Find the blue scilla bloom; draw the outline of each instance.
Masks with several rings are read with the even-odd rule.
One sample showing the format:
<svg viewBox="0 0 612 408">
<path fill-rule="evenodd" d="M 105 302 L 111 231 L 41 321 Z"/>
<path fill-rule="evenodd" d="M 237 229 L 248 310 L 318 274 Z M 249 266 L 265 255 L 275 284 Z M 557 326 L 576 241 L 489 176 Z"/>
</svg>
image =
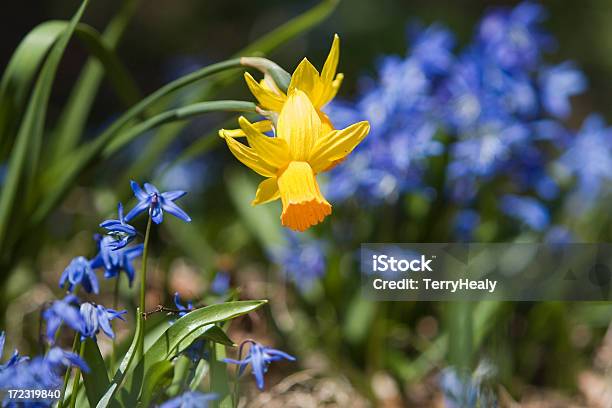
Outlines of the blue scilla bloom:
<svg viewBox="0 0 612 408">
<path fill-rule="evenodd" d="M 496 395 L 487 384 L 492 380 L 496 373 L 496 368 L 486 361 L 480 362 L 475 371 L 471 374 L 465 371 L 459 371 L 452 367 L 445 368 L 441 373 L 439 379 L 439 384 L 444 397 L 444 406 L 450 408 L 466 408 L 489 407 L 497 407 L 498 403 Z"/>
<path fill-rule="evenodd" d="M 513 8 L 497 8 L 488 13 L 483 19 L 478 30 L 478 41 L 486 53 L 498 64 L 505 69 L 511 70 L 522 69 L 533 69 L 539 63 L 542 52 L 550 50 L 554 44 L 552 38 L 544 32 L 541 24 L 546 17 L 546 12 L 543 6 L 534 2 L 524 2 Z"/>
<path fill-rule="evenodd" d="M 111 219 L 103 221 L 99 226 L 107 230 L 107 234 L 116 239 L 108 244 L 113 250 L 116 250 L 125 247 L 137 234 L 136 228 L 126 223 L 123 213 L 123 208 L 122 203 L 118 203 L 118 219 Z"/>
<path fill-rule="evenodd" d="M 443 393 L 445 402 L 445 406 L 455 408 L 476 408 L 478 399 L 478 389 L 477 385 L 473 383 L 470 377 L 466 376 L 461 376 L 453 369 L 447 368 L 441 373 L 439 381 L 440 387 Z"/>
<path fill-rule="evenodd" d="M 210 401 L 218 400 L 218 395 L 213 393 L 204 394 L 200 392 L 194 391 L 190 391 L 183 394 L 179 396 L 169 400 L 160 405 L 160 408 L 207 408 Z"/>
<path fill-rule="evenodd" d="M 100 268 L 104 268 L 104 277 L 107 279 L 117 277 L 121 271 L 125 271 L 128 277 L 130 286 L 132 285 L 135 275 L 135 271 L 131 261 L 142 255 L 144 245 L 141 244 L 117 249 L 113 249 L 114 238 L 106 236 L 105 237 L 95 236 L 98 243 L 98 253 L 91 261 L 91 267 L 95 269 Z"/>
<path fill-rule="evenodd" d="M 18 351 L 15 349 L 13 353 L 9 359 L 4 363 L 0 363 L 0 371 L 5 370 L 23 361 L 27 360 L 27 358 L 19 355 Z M 4 331 L 0 333 L 0 359 L 4 353 L 5 339 L 6 341 L 5 335 Z"/>
<path fill-rule="evenodd" d="M 441 75 L 446 73 L 451 67 L 455 58 L 453 51 L 455 43 L 454 35 L 447 29 L 438 24 L 434 24 L 424 29 L 419 28 L 408 30 L 413 38 L 411 50 L 412 55 L 417 59 L 428 74 L 433 75 Z"/>
<path fill-rule="evenodd" d="M 463 209 L 456 214 L 453 224 L 454 234 L 462 241 L 469 241 L 473 240 L 474 232 L 479 225 L 481 218 L 478 212 L 474 210 L 470 209 Z"/>
<path fill-rule="evenodd" d="M 289 279 L 296 283 L 301 290 L 307 290 L 311 287 L 313 283 L 324 275 L 326 267 L 325 250 L 325 244 L 319 240 L 291 232 L 287 232 L 285 235 L 287 239 L 286 245 L 281 248 L 274 249 L 271 254 L 274 262 L 281 266 Z"/>
<path fill-rule="evenodd" d="M 501 200 L 500 205 L 501 210 L 507 215 L 521 221 L 535 231 L 543 231 L 550 225 L 550 217 L 548 209 L 538 200 L 532 197 L 512 195 L 504 195 Z"/>
<path fill-rule="evenodd" d="M 268 369 L 269 364 L 272 362 L 284 359 L 290 361 L 295 361 L 296 358 L 282 351 L 267 347 L 248 339 L 247 341 L 243 342 L 240 348 L 240 354 L 245 344 L 250 343 L 249 351 L 246 357 L 241 360 L 236 360 L 227 358 L 223 360 L 224 362 L 239 365 L 239 376 L 243 373 L 247 366 L 251 365 L 252 372 L 256 380 L 257 387 L 262 391 L 264 387 L 264 376 Z"/>
<path fill-rule="evenodd" d="M 114 333 L 112 329 L 111 321 L 116 318 L 123 320 L 125 320 L 120 316 L 128 312 L 126 311 L 128 310 L 116 311 L 112 309 L 108 309 L 100 305 L 94 305 L 85 301 L 80 307 L 80 314 L 84 322 L 83 328 L 81 331 L 81 338 L 84 339 L 88 337 L 94 339 L 101 329 L 109 338 L 114 338 Z"/>
<path fill-rule="evenodd" d="M 126 221 L 129 221 L 147 209 L 154 223 L 159 224 L 163 221 L 163 212 L 165 211 L 186 222 L 190 222 L 191 218 L 180 208 L 173 202 L 187 193 L 179 190 L 160 193 L 156 187 L 149 183 L 144 183 L 144 191 L 135 181 L 131 181 L 131 186 L 134 193 L 139 202 L 125 217 Z"/>
<path fill-rule="evenodd" d="M 575 236 L 565 227 L 560 225 L 554 225 L 549 228 L 546 233 L 544 240 L 546 243 L 555 244 L 569 244 L 577 241 Z"/>
<path fill-rule="evenodd" d="M 227 293 L 230 287 L 230 278 L 231 280 L 230 274 L 224 271 L 218 271 L 215 276 L 210 286 L 210 290 L 215 294 L 220 295 Z"/>
<path fill-rule="evenodd" d="M 540 73 L 540 83 L 542 103 L 547 112 L 559 118 L 567 118 L 571 112 L 570 97 L 584 92 L 587 86 L 587 81 L 585 75 L 570 62 L 563 62 L 565 63 L 542 69 Z"/>
<path fill-rule="evenodd" d="M 56 369 L 62 367 L 68 368 L 72 366 L 80 368 L 83 372 L 87 373 L 90 371 L 87 365 L 77 354 L 70 352 L 64 350 L 58 347 L 54 347 L 48 351 L 45 357 L 46 362 L 49 364 L 52 369 Z"/>
<path fill-rule="evenodd" d="M 577 178 L 576 190 L 581 194 L 591 198 L 601 193 L 604 185 L 612 179 L 612 127 L 608 127 L 600 115 L 591 115 L 586 119 L 578 133 L 572 141 L 568 149 L 559 160 L 559 165 Z"/>
<path fill-rule="evenodd" d="M 194 309 L 192 301 L 188 301 L 186 305 L 183 305 L 181 302 L 180 296 L 178 292 L 175 292 L 174 297 L 174 302 L 176 307 L 179 311 L 178 315 L 181 317 L 185 315 Z"/>
<path fill-rule="evenodd" d="M 467 175 L 473 175 L 486 177 L 491 175 L 501 168 L 503 164 L 512 158 L 512 153 L 514 149 L 523 147 L 528 140 L 530 133 L 529 128 L 518 122 L 511 124 L 507 124 L 501 121 L 497 122 L 492 121 L 479 127 L 468 137 L 458 141 L 451 147 L 451 162 L 449 166 L 450 179 L 454 180 Z"/>
<path fill-rule="evenodd" d="M 85 323 L 78 309 L 78 298 L 73 295 L 68 295 L 62 299 L 54 301 L 48 308 L 44 310 L 42 317 L 46 322 L 46 336 L 49 341 L 53 342 L 56 333 L 61 324 L 65 323 L 74 330 L 80 332 L 84 331 Z"/>
<path fill-rule="evenodd" d="M 81 285 L 88 293 L 92 293 L 99 294 L 99 283 L 95 272 L 91 266 L 91 262 L 84 257 L 80 256 L 73 259 L 63 272 L 60 278 L 59 285 L 62 289 L 68 283 L 68 290 L 72 291 L 77 285 Z"/>
<path fill-rule="evenodd" d="M 0 389 L 22 389 L 43 390 L 58 389 L 61 385 L 63 380 L 61 375 L 65 368 L 74 366 L 78 367 L 85 372 L 89 372 L 89 368 L 85 362 L 76 354 L 54 347 L 46 355 L 22 360 L 18 363 L 4 370 L 0 370 Z M 3 402 L 3 407 L 15 407 L 19 406 L 38 407 L 50 407 L 57 401 L 54 399 L 41 399 L 34 401 L 21 402 L 17 403 L 6 396 Z"/>
</svg>

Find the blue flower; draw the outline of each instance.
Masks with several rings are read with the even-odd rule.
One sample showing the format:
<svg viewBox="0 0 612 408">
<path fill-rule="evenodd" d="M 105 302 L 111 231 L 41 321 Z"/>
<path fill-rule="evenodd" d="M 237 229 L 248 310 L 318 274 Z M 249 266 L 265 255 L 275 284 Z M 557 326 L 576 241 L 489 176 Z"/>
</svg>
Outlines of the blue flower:
<svg viewBox="0 0 612 408">
<path fill-rule="evenodd" d="M 0 364 L 0 371 L 7 369 L 23 361 L 27 360 L 27 357 L 20 356 L 17 350 L 15 348 L 12 355 L 9 360 L 2 364 Z M 5 335 L 4 330 L 0 335 L 0 359 L 4 353 L 5 339 L 6 341 Z"/>
<path fill-rule="evenodd" d="M 545 109 L 551 114 L 560 118 L 567 118 L 571 112 L 570 97 L 581 93 L 587 88 L 587 81 L 583 73 L 570 62 L 564 62 L 564 63 L 551 67 L 543 69 L 540 74 L 540 83 L 542 103 Z"/>
<path fill-rule="evenodd" d="M 435 75 L 445 74 L 450 68 L 454 61 L 453 49 L 455 42 L 453 34 L 445 28 L 437 24 L 433 24 L 425 29 L 412 33 L 414 38 L 411 51 L 413 56 L 418 60 L 428 74 Z"/>
<path fill-rule="evenodd" d="M 161 404 L 160 408 L 207 408 L 209 402 L 218 399 L 218 395 L 212 393 L 206 394 L 199 392 L 195 391 L 191 391 L 183 394 L 179 396 L 167 401 Z"/>
<path fill-rule="evenodd" d="M 126 221 L 129 221 L 147 209 L 154 223 L 159 224 L 163 221 L 163 212 L 165 211 L 186 222 L 190 222 L 191 218 L 180 208 L 173 202 L 186 194 L 186 191 L 172 191 L 160 193 L 156 187 L 148 183 L 144 183 L 144 192 L 141 188 L 135 181 L 131 181 L 131 186 L 135 196 L 139 201 L 137 205 L 129 212 L 125 218 Z"/>
<path fill-rule="evenodd" d="M 559 160 L 559 164 L 577 178 L 577 190 L 583 195 L 589 198 L 593 198 L 602 191 L 603 186 L 612 179 L 612 127 L 608 127 L 600 116 L 592 115 L 587 118 L 567 150 Z"/>
<path fill-rule="evenodd" d="M 50 349 L 45 357 L 45 359 L 52 368 L 56 369 L 62 366 L 68 368 L 72 366 L 79 367 L 83 372 L 88 373 L 90 370 L 86 363 L 76 354 L 71 352 L 66 351 L 58 347 L 53 347 L 55 348 Z"/>
<path fill-rule="evenodd" d="M 539 63 L 542 51 L 547 51 L 551 49 L 554 43 L 551 37 L 542 30 L 541 22 L 546 18 L 546 11 L 542 5 L 532 2 L 524 2 L 513 8 L 498 8 L 488 13 L 483 19 L 479 28 L 478 39 L 485 52 L 498 64 L 505 69 L 511 70 L 516 69 L 533 69 Z"/>
<path fill-rule="evenodd" d="M 174 302 L 177 308 L 180 312 L 178 313 L 180 318 L 186 314 L 194 309 L 192 302 L 192 301 L 187 302 L 186 306 L 182 305 L 180 301 L 180 297 L 178 292 L 175 292 L 174 297 Z"/>
<path fill-rule="evenodd" d="M 46 336 L 49 341 L 53 342 L 56 333 L 61 324 L 65 322 L 70 327 L 76 331 L 83 332 L 85 325 L 85 323 L 76 305 L 78 305 L 78 298 L 73 295 L 68 295 L 63 299 L 54 301 L 48 308 L 44 310 L 42 317 L 46 322 Z"/>
<path fill-rule="evenodd" d="M 267 347 L 253 341 L 249 340 L 243 343 L 240 348 L 240 353 L 243 347 L 247 342 L 250 343 L 249 351 L 246 357 L 241 360 L 236 360 L 227 358 L 223 360 L 224 362 L 239 365 L 239 375 L 242 374 L 247 366 L 251 365 L 252 372 L 256 380 L 257 387 L 261 390 L 264 388 L 264 375 L 267 371 L 268 367 L 271 362 L 284 359 L 290 361 L 295 361 L 296 358 L 282 351 Z"/>
<path fill-rule="evenodd" d="M 537 199 L 530 197 L 511 195 L 506 195 L 502 197 L 500 205 L 502 211 L 507 215 L 521 221 L 535 231 L 542 231 L 549 226 L 550 220 L 550 216 L 547 208 Z"/>
<path fill-rule="evenodd" d="M 80 331 L 82 340 L 88 337 L 95 340 L 100 328 L 109 338 L 114 338 L 114 333 L 110 322 L 116 318 L 123 320 L 125 320 L 120 316 L 128 312 L 126 311 L 128 310 L 116 311 L 112 309 L 108 309 L 100 305 L 94 305 L 85 301 L 80 307 L 80 315 L 82 316 L 84 323 L 83 329 Z"/>
<path fill-rule="evenodd" d="M 229 289 L 230 285 L 230 274 L 224 271 L 218 271 L 215 276 L 210 286 L 210 291 L 218 295 L 222 295 L 226 293 Z"/>
<path fill-rule="evenodd" d="M 107 230 L 108 235 L 109 235 L 116 239 L 108 244 L 113 250 L 116 250 L 124 247 L 136 236 L 137 232 L 135 228 L 127 223 L 123 215 L 123 207 L 121 203 L 118 203 L 118 220 L 111 219 L 103 221 L 99 226 Z"/>
<path fill-rule="evenodd" d="M 76 354 L 54 347 L 45 356 L 38 356 L 31 359 L 22 359 L 17 363 L 5 369 L 0 369 L 0 389 L 23 389 L 42 390 L 59 389 L 63 380 L 61 375 L 65 368 L 76 366 L 86 373 L 89 372 L 89 368 L 85 362 Z M 5 396 L 2 407 L 15 407 L 19 406 L 38 407 L 50 407 L 57 401 L 53 399 L 39 399 L 35 401 L 20 402 L 18 403 Z"/>
<path fill-rule="evenodd" d="M 104 275 L 106 279 L 112 278 L 118 276 L 121 271 L 125 271 L 128 277 L 130 286 L 133 284 L 135 273 L 132 263 L 133 259 L 141 256 L 144 248 L 142 244 L 117 249 L 113 249 L 112 244 L 115 240 L 111 237 L 106 236 L 101 239 L 98 235 L 96 238 L 98 242 L 98 254 L 91 261 L 91 267 L 95 269 L 100 268 L 104 268 Z"/>
<path fill-rule="evenodd" d="M 454 231 L 458 238 L 462 241 L 472 241 L 474 231 L 480 223 L 480 215 L 476 211 L 469 209 L 464 209 L 457 213 L 455 217 L 454 224 Z"/>
<path fill-rule="evenodd" d="M 73 259 L 60 277 L 59 285 L 62 289 L 68 281 L 68 290 L 71 291 L 79 284 L 89 293 L 99 294 L 99 285 L 97 277 L 91 265 L 90 261 L 81 256 Z"/>
<path fill-rule="evenodd" d="M 452 367 L 445 368 L 441 373 L 439 380 L 439 384 L 444 397 L 444 406 L 450 408 L 466 408 L 489 407 L 497 407 L 498 403 L 496 395 L 488 384 L 490 383 L 497 370 L 489 363 L 485 361 L 479 364 L 474 373 L 471 374 L 464 371 L 458 371 Z"/>
<path fill-rule="evenodd" d="M 324 251 L 325 245 L 319 241 L 302 234 L 297 234 L 290 231 L 285 234 L 287 241 L 283 247 L 274 249 L 271 254 L 274 262 L 281 266 L 286 274 L 292 281 L 296 283 L 299 289 L 304 290 L 310 289 L 313 283 L 325 274 L 326 262 Z"/>
</svg>

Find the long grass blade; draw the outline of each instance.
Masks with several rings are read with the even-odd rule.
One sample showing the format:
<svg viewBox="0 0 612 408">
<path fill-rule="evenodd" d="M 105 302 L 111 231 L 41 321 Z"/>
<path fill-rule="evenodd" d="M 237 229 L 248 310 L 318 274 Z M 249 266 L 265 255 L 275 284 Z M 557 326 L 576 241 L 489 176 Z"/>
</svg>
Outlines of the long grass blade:
<svg viewBox="0 0 612 408">
<path fill-rule="evenodd" d="M 41 70 L 18 133 L 14 148 L 11 154 L 7 174 L 0 198 L 0 248 L 4 248 L 4 243 L 6 239 L 6 234 L 16 200 L 19 187 L 24 180 L 24 173 L 29 169 L 31 174 L 37 163 L 28 162 L 28 156 L 33 151 L 36 157 L 36 152 L 40 147 L 47 108 L 53 83 L 58 66 L 66 47 L 72 35 L 88 4 L 88 0 L 83 0 L 78 10 L 52 49 Z"/>
</svg>

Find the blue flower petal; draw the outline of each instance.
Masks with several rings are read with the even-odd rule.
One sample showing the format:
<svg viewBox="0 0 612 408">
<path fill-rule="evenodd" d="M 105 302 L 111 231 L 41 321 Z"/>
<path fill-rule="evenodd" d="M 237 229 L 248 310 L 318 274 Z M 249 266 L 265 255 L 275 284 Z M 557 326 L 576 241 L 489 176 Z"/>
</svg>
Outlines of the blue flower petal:
<svg viewBox="0 0 612 408">
<path fill-rule="evenodd" d="M 186 222 L 191 222 L 191 218 L 179 207 L 174 203 L 173 202 L 168 200 L 164 200 L 162 203 L 162 208 L 169 213 Z"/>
</svg>

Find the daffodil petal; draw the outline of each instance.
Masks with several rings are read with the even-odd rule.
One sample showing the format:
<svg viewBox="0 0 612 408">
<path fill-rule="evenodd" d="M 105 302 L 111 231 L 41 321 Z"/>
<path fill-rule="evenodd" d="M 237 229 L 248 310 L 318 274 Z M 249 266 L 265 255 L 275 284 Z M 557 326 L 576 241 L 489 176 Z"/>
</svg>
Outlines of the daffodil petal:
<svg viewBox="0 0 612 408">
<path fill-rule="evenodd" d="M 319 139 L 308 160 L 316 174 L 328 168 L 333 162 L 341 159 L 348 155 L 368 134 L 370 127 L 368 121 L 363 121 L 352 125 L 344 129 L 331 132 Z"/>
<path fill-rule="evenodd" d="M 310 98 L 315 107 L 320 96 L 320 83 L 321 81 L 318 70 L 312 65 L 308 59 L 304 58 L 293 73 L 288 89 L 288 93 L 294 90 L 298 89 L 306 93 Z"/>
<path fill-rule="evenodd" d="M 322 92 L 321 99 L 319 103 L 319 108 L 321 108 L 328 104 L 337 94 L 344 78 L 344 75 L 341 73 L 339 73 L 334 81 L 329 85 L 325 85 L 324 89 Z"/>
<path fill-rule="evenodd" d="M 276 177 L 272 177 L 265 180 L 260 183 L 257 190 L 255 199 L 251 203 L 253 206 L 270 202 L 276 200 L 280 198 L 280 194 L 278 186 Z"/>
<path fill-rule="evenodd" d="M 290 94 L 279 116 L 277 126 L 277 136 L 286 140 L 289 146 L 292 160 L 304 161 L 308 159 L 317 139 L 321 133 L 321 121 L 312 103 L 306 94 L 300 90 L 293 90 Z"/>
<path fill-rule="evenodd" d="M 286 166 L 290 159 L 289 147 L 285 139 L 274 137 L 269 137 L 261 133 L 244 117 L 239 117 L 239 123 L 242 129 L 245 133 L 250 146 L 254 149 L 260 159 L 274 167 L 279 168 Z"/>
<path fill-rule="evenodd" d="M 335 34 L 330 51 L 323 67 L 321 74 L 321 78 L 322 82 L 326 85 L 331 85 L 334 79 L 336 72 L 339 60 L 340 48 L 340 40 L 339 35 Z"/>
<path fill-rule="evenodd" d="M 317 112 L 321 121 L 322 125 L 322 135 L 325 135 L 332 131 L 336 130 L 335 129 L 330 119 L 326 113 L 320 110 L 317 110 Z"/>
<path fill-rule="evenodd" d="M 278 169 L 261 160 L 255 151 L 241 143 L 230 137 L 225 137 L 225 140 L 232 154 L 241 162 L 259 174 L 265 177 L 271 177 L 276 175 Z"/>
<path fill-rule="evenodd" d="M 273 129 L 273 123 L 269 120 L 263 120 L 256 122 L 252 123 L 252 125 L 257 131 L 262 133 L 274 130 Z M 239 129 L 233 129 L 229 130 L 225 129 L 221 129 L 219 132 L 219 136 L 223 138 L 226 137 L 234 137 L 232 138 L 241 137 L 245 137 L 246 135 L 240 127 Z"/>
<path fill-rule="evenodd" d="M 271 90 L 267 89 L 260 84 L 247 72 L 245 72 L 244 76 L 247 84 L 250 90 L 263 108 L 268 110 L 277 111 L 281 111 L 285 99 L 284 95 L 280 95 Z"/>
</svg>

